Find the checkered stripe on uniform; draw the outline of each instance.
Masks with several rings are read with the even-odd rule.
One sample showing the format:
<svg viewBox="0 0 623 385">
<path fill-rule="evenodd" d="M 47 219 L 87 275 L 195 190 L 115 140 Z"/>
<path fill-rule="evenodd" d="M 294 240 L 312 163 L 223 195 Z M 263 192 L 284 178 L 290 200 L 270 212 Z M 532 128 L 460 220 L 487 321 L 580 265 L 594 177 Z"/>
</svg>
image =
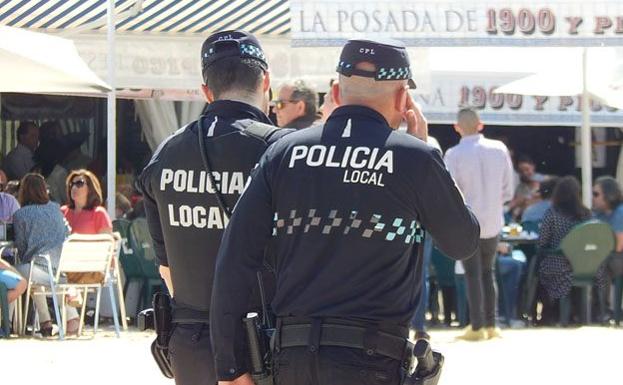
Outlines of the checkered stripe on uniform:
<svg viewBox="0 0 623 385">
<path fill-rule="evenodd" d="M 376 80 L 394 80 L 409 79 L 411 75 L 410 68 L 408 67 L 399 67 L 395 68 L 380 68 L 377 73 Z"/>
<path fill-rule="evenodd" d="M 263 51 L 258 47 L 254 45 L 248 44 L 241 44 L 240 46 L 240 50 L 243 55 L 246 55 L 254 57 L 264 61 L 266 60 Z"/>
<path fill-rule="evenodd" d="M 346 235 L 357 235 L 368 239 L 380 236 L 384 241 L 403 241 L 408 244 L 423 242 L 424 231 L 414 219 L 409 224 L 404 218 L 392 217 L 385 220 L 381 214 L 372 214 L 367 221 L 359 218 L 359 212 L 355 210 L 350 210 L 347 215 L 341 215 L 340 210 L 334 209 L 328 210 L 327 215 L 321 215 L 317 209 L 309 209 L 306 214 L 300 213 L 296 210 L 290 210 L 284 215 L 275 212 L 273 235 L 285 234 L 290 235 L 302 230 L 305 234 L 317 231 L 323 235 L 339 233 Z"/>
</svg>

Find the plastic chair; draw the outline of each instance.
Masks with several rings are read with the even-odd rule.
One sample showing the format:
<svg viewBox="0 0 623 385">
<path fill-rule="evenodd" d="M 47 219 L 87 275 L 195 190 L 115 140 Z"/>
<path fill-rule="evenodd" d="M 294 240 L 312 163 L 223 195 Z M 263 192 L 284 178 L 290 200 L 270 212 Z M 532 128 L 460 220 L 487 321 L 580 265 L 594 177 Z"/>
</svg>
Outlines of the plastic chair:
<svg viewBox="0 0 623 385">
<path fill-rule="evenodd" d="M 124 290 L 121 277 L 121 268 L 119 259 L 121 250 L 123 246 L 123 240 L 120 233 L 115 231 L 113 233 L 113 237 L 115 242 L 113 254 L 114 265 L 112 271 L 112 277 L 113 283 L 115 283 L 117 287 L 120 314 L 121 316 L 122 326 L 124 331 L 128 329 L 127 322 L 127 318 L 125 305 L 125 301 Z"/>
<path fill-rule="evenodd" d="M 128 230 L 129 242 L 132 249 L 136 256 L 137 261 L 140 263 L 141 275 L 143 281 L 142 296 L 142 307 L 145 308 L 150 305 L 152 296 L 157 287 L 162 287 L 163 283 L 161 278 L 159 272 L 152 240 L 149 231 L 146 219 L 140 217 L 133 220 L 130 225 Z"/>
<path fill-rule="evenodd" d="M 64 242 L 58 267 L 54 276 L 49 256 L 45 255 L 36 256 L 31 263 L 31 275 L 33 265 L 37 259 L 42 260 L 47 264 L 50 282 L 49 288 L 32 285 L 32 276 L 29 277 L 26 295 L 25 315 L 28 310 L 30 294 L 37 295 L 52 295 L 57 322 L 59 326 L 59 339 L 63 339 L 66 328 L 65 297 L 71 288 L 82 292 L 84 296 L 80 317 L 80 323 L 78 335 L 80 335 L 83 327 L 86 307 L 86 296 L 89 291 L 96 291 L 96 303 L 94 327 L 94 334 L 98 329 L 99 313 L 101 293 L 102 288 L 107 287 L 109 292 L 113 313 L 115 329 L 118 338 L 120 335 L 116 301 L 113 291 L 114 281 L 110 262 L 114 259 L 115 247 L 115 241 L 112 235 L 108 234 L 87 235 L 79 234 L 73 234 Z M 64 281 L 64 273 L 78 272 L 101 273 L 104 277 L 101 282 L 89 283 L 68 283 Z M 57 294 L 61 299 L 60 310 L 58 303 Z"/>
<path fill-rule="evenodd" d="M 455 261 L 445 255 L 435 247 L 433 247 L 431 258 L 431 263 L 435 272 L 434 277 L 440 289 L 442 296 L 444 311 L 444 322 L 449 325 L 451 322 L 451 316 L 452 310 L 454 310 L 458 320 L 459 317 L 459 313 L 458 309 L 453 309 L 455 303 L 456 296 L 455 283 L 455 276 L 454 269 Z"/>
<path fill-rule="evenodd" d="M 599 267 L 607 257 L 611 254 L 615 247 L 615 237 L 611 228 L 607 223 L 596 221 L 590 221 L 578 225 L 571 230 L 563 239 L 560 244 L 560 248 L 564 255 L 568 258 L 573 270 L 573 286 L 582 288 L 584 292 L 582 303 L 585 309 L 586 323 L 590 323 L 591 317 L 591 294 L 594 277 Z M 566 300 L 561 302 L 561 314 L 568 314 L 569 310 L 564 307 L 570 304 Z"/>
</svg>

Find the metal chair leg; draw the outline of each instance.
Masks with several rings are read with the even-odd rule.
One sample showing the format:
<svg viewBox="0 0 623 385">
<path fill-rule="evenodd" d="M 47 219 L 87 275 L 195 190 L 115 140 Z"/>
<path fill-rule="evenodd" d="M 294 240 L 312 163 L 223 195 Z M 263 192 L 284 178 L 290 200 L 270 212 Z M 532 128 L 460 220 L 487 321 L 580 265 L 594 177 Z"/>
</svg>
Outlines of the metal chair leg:
<svg viewBox="0 0 623 385">
<path fill-rule="evenodd" d="M 122 325 L 124 331 L 127 331 L 128 327 L 127 322 L 127 317 L 125 305 L 124 290 L 121 280 L 121 276 L 119 266 L 119 262 L 117 258 L 115 267 L 116 283 L 119 301 L 119 308 L 121 317 L 121 321 Z"/>
<path fill-rule="evenodd" d="M 117 306 L 114 293 L 114 288 L 112 283 L 109 283 L 108 288 L 111 304 L 115 329 L 116 335 L 118 339 L 120 336 L 120 330 L 118 317 Z"/>
<path fill-rule="evenodd" d="M 96 303 L 95 315 L 94 324 L 94 336 L 96 332 L 97 332 L 99 323 L 99 312 L 100 308 L 101 292 L 101 286 L 99 286 L 98 288 L 97 286 Z"/>
<path fill-rule="evenodd" d="M 79 323 L 78 336 L 81 336 L 83 328 L 84 328 L 84 320 L 86 311 L 86 307 L 88 294 L 88 288 L 85 287 L 84 290 L 83 297 L 83 301 L 81 309 L 80 319 Z"/>
</svg>

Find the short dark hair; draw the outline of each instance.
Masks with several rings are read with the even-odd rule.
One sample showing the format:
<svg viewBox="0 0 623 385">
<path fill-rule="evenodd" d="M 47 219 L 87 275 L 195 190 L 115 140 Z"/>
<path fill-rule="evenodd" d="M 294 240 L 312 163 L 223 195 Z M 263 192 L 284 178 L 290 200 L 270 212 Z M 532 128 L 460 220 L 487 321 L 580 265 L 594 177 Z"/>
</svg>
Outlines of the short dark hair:
<svg viewBox="0 0 623 385">
<path fill-rule="evenodd" d="M 75 177 L 82 176 L 87 183 L 88 190 L 87 203 L 84 209 L 88 210 L 92 210 L 102 205 L 103 204 L 102 191 L 98 178 L 90 171 L 85 169 L 80 169 L 78 170 L 73 170 L 68 176 L 66 180 L 66 187 L 68 206 L 71 209 L 75 209 L 75 203 L 71 196 L 72 181 Z"/>
<path fill-rule="evenodd" d="M 614 209 L 622 203 L 623 203 L 623 195 L 621 187 L 616 179 L 610 176 L 603 176 L 595 179 L 595 185 L 600 185 L 603 195 L 604 199 L 608 205 L 610 209 Z"/>
<path fill-rule="evenodd" d="M 591 214 L 589 209 L 584 206 L 581 200 L 581 188 L 577 179 L 573 176 L 567 176 L 560 178 L 554 189 L 552 199 L 552 206 L 560 212 L 576 221 L 580 221 L 588 219 Z"/>
<path fill-rule="evenodd" d="M 516 161 L 517 164 L 522 163 L 526 163 L 534 165 L 536 165 L 535 161 L 528 155 L 526 154 L 519 154 Z"/>
<path fill-rule="evenodd" d="M 38 128 L 37 124 L 33 121 L 21 121 L 19 127 L 18 125 L 17 133 L 18 139 L 22 136 L 27 135 L 30 129 L 34 127 L 34 128 Z"/>
<path fill-rule="evenodd" d="M 250 93 L 255 92 L 261 83 L 264 70 L 260 62 L 249 58 L 241 59 L 237 57 L 228 57 L 220 60 L 205 68 L 203 72 L 203 78 L 204 82 L 210 89 L 216 99 L 219 99 L 223 93 L 230 91 L 240 91 Z"/>
<path fill-rule="evenodd" d="M 559 179 L 558 177 L 552 177 L 548 179 L 547 179 L 540 183 L 540 186 L 538 191 L 541 196 L 542 199 L 550 199 L 557 184 Z"/>
<path fill-rule="evenodd" d="M 289 85 L 293 90 L 290 99 L 296 101 L 303 101 L 305 105 L 305 117 L 315 117 L 317 112 L 318 106 L 318 96 L 315 90 L 303 80 L 297 80 L 290 85 Z"/>
<path fill-rule="evenodd" d="M 49 202 L 49 196 L 47 190 L 47 185 L 44 178 L 41 174 L 33 173 L 28 173 L 22 178 L 18 194 L 18 200 L 21 206 L 25 206 L 37 204 L 45 204 Z"/>
</svg>

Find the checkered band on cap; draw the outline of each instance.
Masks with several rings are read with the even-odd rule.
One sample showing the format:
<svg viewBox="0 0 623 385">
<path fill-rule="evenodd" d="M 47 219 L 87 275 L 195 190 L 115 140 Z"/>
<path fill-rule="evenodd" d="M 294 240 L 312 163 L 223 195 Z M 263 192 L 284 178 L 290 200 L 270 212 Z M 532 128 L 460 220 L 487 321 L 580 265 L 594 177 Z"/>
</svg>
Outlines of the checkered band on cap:
<svg viewBox="0 0 623 385">
<path fill-rule="evenodd" d="M 254 57 L 263 61 L 267 61 L 266 60 L 265 56 L 262 50 L 258 47 L 254 45 L 250 44 L 241 44 L 240 46 L 241 54 Z"/>
<path fill-rule="evenodd" d="M 345 61 L 341 61 L 338 66 L 342 68 L 351 68 L 352 66 L 352 64 L 344 62 Z"/>
<path fill-rule="evenodd" d="M 409 67 L 398 67 L 396 68 L 380 68 L 377 73 L 376 80 L 396 80 L 411 79 L 411 72 Z"/>
<path fill-rule="evenodd" d="M 250 57 L 255 58 L 265 63 L 266 59 L 265 55 L 261 48 L 251 44 L 240 44 L 240 57 Z M 207 50 L 207 51 L 203 53 L 202 64 L 205 66 L 207 63 L 209 57 L 215 54 L 215 50 L 213 46 Z"/>
</svg>

